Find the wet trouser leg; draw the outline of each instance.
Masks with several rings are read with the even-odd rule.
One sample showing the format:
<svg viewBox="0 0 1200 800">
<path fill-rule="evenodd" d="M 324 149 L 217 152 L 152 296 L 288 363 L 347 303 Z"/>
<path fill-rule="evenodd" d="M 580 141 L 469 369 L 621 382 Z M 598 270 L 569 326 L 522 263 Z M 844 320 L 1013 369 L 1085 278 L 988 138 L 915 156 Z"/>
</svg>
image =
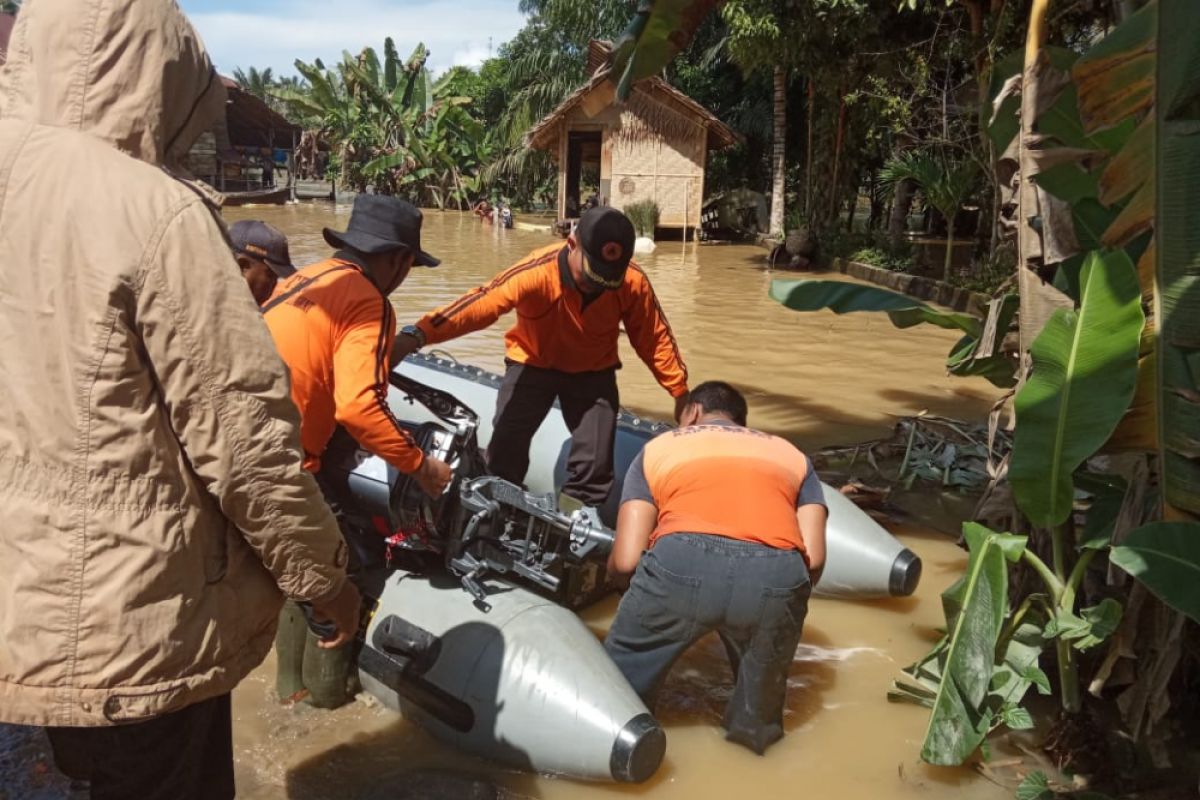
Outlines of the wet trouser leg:
<svg viewBox="0 0 1200 800">
<path fill-rule="evenodd" d="M 562 490 L 564 494 L 574 498 L 589 506 L 600 506 L 607 498 L 614 483 L 614 443 L 619 400 L 615 370 L 563 375 L 559 397 L 565 421 L 572 435 L 570 450 L 567 463 L 567 478 Z"/>
<path fill-rule="evenodd" d="M 230 697 L 228 693 L 146 721 L 107 727 L 79 728 L 47 728 L 56 763 L 65 774 L 74 779 L 89 781 L 91 800 L 227 800 L 234 797 L 234 779 Z"/>
<path fill-rule="evenodd" d="M 509 362 L 499 391 L 491 439 L 486 453 L 488 468 L 492 474 L 518 485 L 523 484 L 530 460 L 529 451 L 532 439 L 552 406 L 558 391 L 557 372 Z"/>
<path fill-rule="evenodd" d="M 638 694 L 650 705 L 673 661 L 701 636 L 716 629 L 729 650 L 736 680 L 734 690 L 723 721 L 729 738 L 759 753 L 782 736 L 782 714 L 786 698 L 787 674 L 800 637 L 811 587 L 802 556 L 797 552 L 719 537 L 694 534 L 674 534 L 661 539 L 643 556 L 606 639 L 604 647 Z"/>
</svg>

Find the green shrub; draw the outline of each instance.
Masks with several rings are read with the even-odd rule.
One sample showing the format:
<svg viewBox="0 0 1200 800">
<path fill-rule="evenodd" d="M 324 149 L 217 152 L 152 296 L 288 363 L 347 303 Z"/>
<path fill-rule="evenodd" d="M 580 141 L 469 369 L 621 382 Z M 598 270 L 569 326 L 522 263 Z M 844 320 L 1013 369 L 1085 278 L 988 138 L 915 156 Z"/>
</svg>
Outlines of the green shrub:
<svg viewBox="0 0 1200 800">
<path fill-rule="evenodd" d="M 625 214 L 633 224 L 638 236 L 642 237 L 653 238 L 660 218 L 660 210 L 658 204 L 652 200 L 646 200 L 627 205 L 624 209 Z"/>
</svg>

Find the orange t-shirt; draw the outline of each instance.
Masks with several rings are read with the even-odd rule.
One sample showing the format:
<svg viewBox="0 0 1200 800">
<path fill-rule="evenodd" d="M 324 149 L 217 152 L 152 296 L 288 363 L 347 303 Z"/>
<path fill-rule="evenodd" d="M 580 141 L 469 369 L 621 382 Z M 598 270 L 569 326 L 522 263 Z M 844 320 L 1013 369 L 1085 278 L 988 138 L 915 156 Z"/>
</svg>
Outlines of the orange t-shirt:
<svg viewBox="0 0 1200 800">
<path fill-rule="evenodd" d="M 392 413 L 387 403 L 389 364 L 396 324 L 391 303 L 355 263 L 336 257 L 304 268 L 279 283 L 271 300 L 263 306 L 264 317 L 279 353 L 290 372 L 293 399 L 301 415 L 300 435 L 305 454 L 305 467 L 316 473 L 320 466 L 320 459 L 337 425 L 341 423 L 361 446 L 407 474 L 418 470 L 425 455 Z"/>
<path fill-rule="evenodd" d="M 564 285 L 563 270 L 558 259 L 566 246 L 554 245 L 537 250 L 492 280 L 416 322 L 430 344 L 437 344 L 489 326 L 510 310 L 516 310 L 516 323 L 505 335 L 507 359 L 518 363 L 570 373 L 586 372 L 619 367 L 618 336 L 622 323 L 637 353 L 665 389 L 675 398 L 687 392 L 687 371 L 671 329 L 646 275 L 634 261 L 629 264 L 621 288 L 594 296 L 585 303 L 583 295 L 573 286 Z"/>
<path fill-rule="evenodd" d="M 784 439 L 728 422 L 715 422 L 675 429 L 651 440 L 631 465 L 623 487 L 622 501 L 638 499 L 653 503 L 658 509 L 657 525 L 648 542 L 651 547 L 659 537 L 676 533 L 700 533 L 759 543 L 775 548 L 807 551 L 795 512 L 799 506 L 811 503 L 824 504 L 823 490 L 807 456 Z"/>
</svg>

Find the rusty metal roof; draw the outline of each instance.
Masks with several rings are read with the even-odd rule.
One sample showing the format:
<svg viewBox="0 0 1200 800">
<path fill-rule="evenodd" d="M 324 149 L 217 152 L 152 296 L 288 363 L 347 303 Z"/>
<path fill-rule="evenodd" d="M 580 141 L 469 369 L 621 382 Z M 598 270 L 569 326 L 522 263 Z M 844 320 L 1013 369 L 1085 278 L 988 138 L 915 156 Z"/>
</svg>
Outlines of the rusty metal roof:
<svg viewBox="0 0 1200 800">
<path fill-rule="evenodd" d="M 291 149 L 293 145 L 293 134 L 298 138 L 302 132 L 300 126 L 294 124 L 272 109 L 261 99 L 245 91 L 232 79 L 221 76 L 222 82 L 227 91 L 229 101 L 226 107 L 227 124 L 230 141 L 233 145 L 247 147 L 266 147 Z"/>
</svg>

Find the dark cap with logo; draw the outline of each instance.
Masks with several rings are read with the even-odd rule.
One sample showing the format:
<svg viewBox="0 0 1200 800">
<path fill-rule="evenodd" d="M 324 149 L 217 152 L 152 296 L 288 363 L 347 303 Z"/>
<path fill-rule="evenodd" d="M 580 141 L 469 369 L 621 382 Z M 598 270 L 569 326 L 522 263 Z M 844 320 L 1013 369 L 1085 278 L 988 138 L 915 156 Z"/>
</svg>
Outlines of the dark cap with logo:
<svg viewBox="0 0 1200 800">
<path fill-rule="evenodd" d="M 281 232 L 263 221 L 243 220 L 232 223 L 229 228 L 229 235 L 235 252 L 263 260 L 280 278 L 285 278 L 297 271 L 290 260 L 287 237 Z"/>
<path fill-rule="evenodd" d="M 377 254 L 391 252 L 403 247 L 414 252 L 414 263 L 419 266 L 436 267 L 441 261 L 421 249 L 421 231 L 423 219 L 421 211 L 406 201 L 392 196 L 359 194 L 355 199 L 350 219 L 346 231 L 340 232 L 324 227 L 323 233 L 325 240 L 333 247 L 346 247 L 364 254 Z"/>
<path fill-rule="evenodd" d="M 601 206 L 589 210 L 582 215 L 575 231 L 575 237 L 585 256 L 583 270 L 590 281 L 606 289 L 617 289 L 622 285 L 625 273 L 632 256 L 636 235 L 633 224 L 623 213 L 613 207 Z"/>
</svg>

